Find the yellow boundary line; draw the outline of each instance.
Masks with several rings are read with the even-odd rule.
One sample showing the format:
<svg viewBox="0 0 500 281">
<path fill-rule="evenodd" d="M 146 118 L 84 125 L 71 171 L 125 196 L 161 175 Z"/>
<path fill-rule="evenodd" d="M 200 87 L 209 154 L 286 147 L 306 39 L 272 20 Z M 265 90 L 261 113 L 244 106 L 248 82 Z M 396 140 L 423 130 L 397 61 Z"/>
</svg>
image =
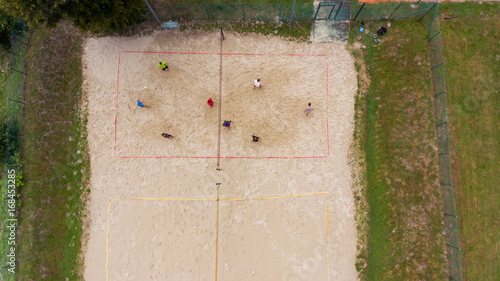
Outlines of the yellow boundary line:
<svg viewBox="0 0 500 281">
<path fill-rule="evenodd" d="M 216 243 L 216 257 L 215 280 L 218 281 L 218 247 L 219 217 L 219 201 L 241 201 L 262 200 L 277 199 L 316 195 L 325 194 L 326 196 L 325 212 L 326 214 L 325 218 L 326 222 L 326 233 L 325 238 L 327 277 L 330 281 L 330 272 L 328 254 L 328 192 L 323 192 L 309 193 L 293 195 L 275 196 L 255 198 L 219 198 L 219 190 L 217 187 L 217 198 L 120 198 L 108 201 L 108 212 L 107 229 L 106 252 L 106 281 L 108 281 L 109 263 L 109 243 L 110 221 L 110 207 L 111 201 L 182 201 L 217 201 L 217 223 L 216 230 L 217 228 Z"/>
<path fill-rule="evenodd" d="M 111 200 L 109 200 L 108 203 L 107 214 L 108 212 L 107 227 L 107 233 L 106 246 L 107 244 L 106 251 L 106 281 L 108 281 L 109 261 L 109 241 L 110 223 L 110 208 Z"/>
<path fill-rule="evenodd" d="M 326 205 L 325 209 L 326 217 L 326 234 L 325 238 L 326 242 L 325 246 L 326 250 L 326 254 L 327 272 L 327 280 L 330 280 L 330 271 L 329 267 L 328 250 L 328 191 L 326 194 Z"/>
</svg>

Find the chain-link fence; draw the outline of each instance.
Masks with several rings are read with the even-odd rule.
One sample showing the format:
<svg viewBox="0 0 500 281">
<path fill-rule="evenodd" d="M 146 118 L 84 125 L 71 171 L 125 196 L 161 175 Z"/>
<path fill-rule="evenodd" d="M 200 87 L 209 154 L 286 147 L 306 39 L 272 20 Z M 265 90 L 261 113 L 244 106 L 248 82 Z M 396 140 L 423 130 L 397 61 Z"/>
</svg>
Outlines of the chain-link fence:
<svg viewBox="0 0 500 281">
<path fill-rule="evenodd" d="M 148 20 L 156 20 L 161 23 L 167 21 L 246 21 L 250 20 L 257 21 L 290 21 L 341 20 L 356 21 L 366 20 L 395 19 L 412 18 L 416 19 L 420 18 L 431 10 L 436 3 L 430 2 L 424 2 L 416 4 L 409 2 L 369 4 L 363 2 L 337 1 L 321 2 L 316 5 L 309 3 L 296 3 L 294 8 L 294 3 L 168 3 L 162 0 L 145 0 L 150 12 L 146 16 Z"/>
<path fill-rule="evenodd" d="M 151 12 L 147 14 L 147 20 L 157 20 L 161 22 L 170 21 L 245 21 L 249 20 L 260 21 L 276 21 L 288 19 L 292 15 L 293 3 L 169 3 L 159 0 L 148 0 L 146 2 Z M 295 7 L 294 20 L 303 21 L 311 20 L 314 9 L 313 3 L 297 3 Z"/>
<path fill-rule="evenodd" d="M 424 24 L 428 29 L 429 50 L 430 54 L 431 72 L 433 85 L 434 107 L 439 158 L 440 178 L 440 183 L 442 187 L 442 196 L 444 203 L 444 220 L 446 229 L 447 247 L 447 255 L 449 266 L 449 276 L 450 280 L 462 280 L 462 275 L 461 252 L 459 238 L 458 220 L 453 182 L 452 178 L 451 151 L 447 105 L 446 81 L 445 60 L 440 29 L 439 7 L 436 3 L 432 10 L 422 19 Z"/>
<path fill-rule="evenodd" d="M 9 67 L 8 88 L 6 139 L 5 171 L 2 189 L 2 213 L 1 268 L 0 272 L 1 280 L 15 280 L 15 274 L 18 268 L 17 245 L 18 226 L 19 190 L 22 177 L 21 164 L 19 156 L 21 149 L 21 135 L 23 120 L 23 94 L 25 82 L 25 74 L 26 50 L 28 39 L 24 21 L 20 19 L 15 19 L 12 30 L 11 50 Z"/>
<path fill-rule="evenodd" d="M 387 20 L 406 19 L 419 19 L 430 11 L 436 3 L 430 2 L 418 2 L 418 4 L 411 2 L 390 2 L 374 4 L 359 2 L 352 2 L 351 7 L 351 19 L 354 21 Z"/>
</svg>

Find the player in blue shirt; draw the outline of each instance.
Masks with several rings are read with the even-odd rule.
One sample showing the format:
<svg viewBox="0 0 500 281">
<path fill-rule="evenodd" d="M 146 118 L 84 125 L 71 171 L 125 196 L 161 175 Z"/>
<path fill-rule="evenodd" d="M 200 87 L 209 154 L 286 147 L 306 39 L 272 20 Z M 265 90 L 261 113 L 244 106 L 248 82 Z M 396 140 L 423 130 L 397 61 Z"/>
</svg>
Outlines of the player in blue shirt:
<svg viewBox="0 0 500 281">
<path fill-rule="evenodd" d="M 152 107 L 150 106 L 144 105 L 140 100 L 139 98 L 137 101 L 137 106 L 143 108 L 143 107 L 148 108 Z"/>
</svg>

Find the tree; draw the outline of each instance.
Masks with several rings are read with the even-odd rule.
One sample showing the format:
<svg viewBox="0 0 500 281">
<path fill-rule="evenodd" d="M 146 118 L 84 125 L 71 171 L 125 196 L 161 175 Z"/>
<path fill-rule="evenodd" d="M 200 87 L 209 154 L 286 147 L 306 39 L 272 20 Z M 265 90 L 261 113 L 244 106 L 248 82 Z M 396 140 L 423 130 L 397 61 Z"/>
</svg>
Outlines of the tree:
<svg viewBox="0 0 500 281">
<path fill-rule="evenodd" d="M 142 17 L 145 6 L 143 0 L 10 0 L 2 2 L 8 12 L 13 15 L 23 17 L 30 27 L 45 23 L 52 27 L 59 22 L 62 18 L 71 18 L 77 26 L 84 30 L 88 30 L 96 32 L 127 27 L 140 21 Z"/>
<path fill-rule="evenodd" d="M 10 15 L 6 14 L 0 7 L 0 45 L 5 46 L 3 47 L 9 48 L 11 43 L 10 38 L 12 30 L 13 19 Z"/>
<path fill-rule="evenodd" d="M 63 15 L 61 11 L 61 6 L 68 2 L 64 0 L 7 0 L 2 3 L 5 9 L 5 11 L 14 16 L 24 18 L 28 22 L 30 26 L 35 26 L 41 23 L 46 23 L 50 25 L 54 25 L 61 19 Z"/>
<path fill-rule="evenodd" d="M 139 22 L 144 14 L 144 0 L 85 0 L 83 1 L 75 1 L 67 11 L 67 15 L 74 20 L 75 25 L 85 30 L 98 31 L 113 29 L 117 29 L 127 27 Z"/>
</svg>

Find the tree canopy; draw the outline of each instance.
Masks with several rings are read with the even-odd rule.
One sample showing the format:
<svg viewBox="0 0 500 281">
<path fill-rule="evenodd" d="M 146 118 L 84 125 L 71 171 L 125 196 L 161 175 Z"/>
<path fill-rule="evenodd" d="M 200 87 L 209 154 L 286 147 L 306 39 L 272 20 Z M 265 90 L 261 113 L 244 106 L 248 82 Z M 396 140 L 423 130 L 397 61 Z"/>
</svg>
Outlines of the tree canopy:
<svg viewBox="0 0 500 281">
<path fill-rule="evenodd" d="M 10 45 L 10 37 L 12 28 L 13 20 L 11 16 L 2 11 L 0 6 L 0 45 L 2 45 L 8 48 Z M 0 145 L 0 149 L 1 151 L 1 147 Z"/>
<path fill-rule="evenodd" d="M 64 18 L 72 19 L 77 26 L 84 30 L 96 31 L 95 32 L 126 27 L 139 22 L 143 14 L 144 4 L 144 0 L 6 0 L 0 0 L 2 5 L 9 14 L 16 16 L 23 17 L 30 27 L 45 23 L 52 26 Z"/>
</svg>

